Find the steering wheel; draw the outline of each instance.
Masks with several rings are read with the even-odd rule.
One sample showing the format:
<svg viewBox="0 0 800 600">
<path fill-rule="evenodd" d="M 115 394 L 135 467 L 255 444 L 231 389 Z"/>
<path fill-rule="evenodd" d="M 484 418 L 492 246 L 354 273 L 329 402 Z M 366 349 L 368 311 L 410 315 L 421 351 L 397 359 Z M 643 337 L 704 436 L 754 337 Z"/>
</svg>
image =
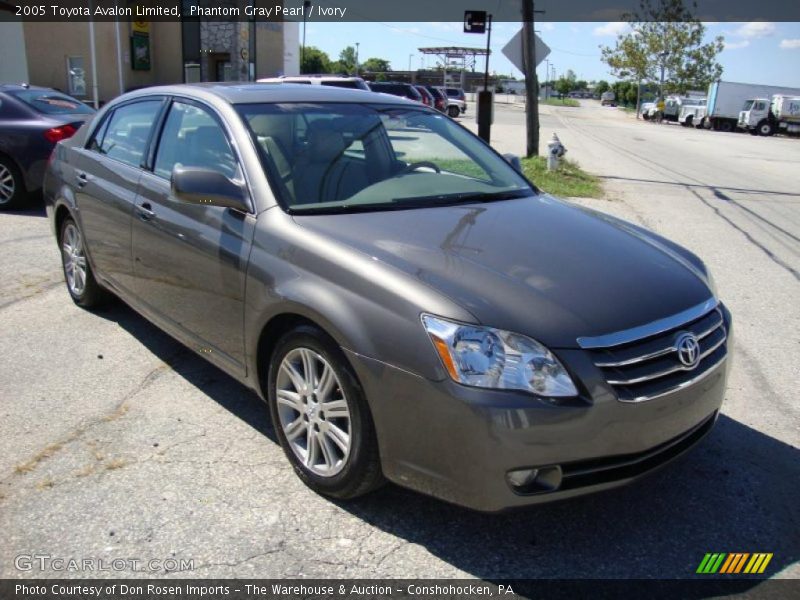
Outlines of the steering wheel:
<svg viewBox="0 0 800 600">
<path fill-rule="evenodd" d="M 441 173 L 441 168 L 433 162 L 427 161 L 422 161 L 409 164 L 403 169 L 400 174 L 404 174 L 409 173 L 421 167 L 425 167 L 433 169 L 437 173 Z"/>
</svg>

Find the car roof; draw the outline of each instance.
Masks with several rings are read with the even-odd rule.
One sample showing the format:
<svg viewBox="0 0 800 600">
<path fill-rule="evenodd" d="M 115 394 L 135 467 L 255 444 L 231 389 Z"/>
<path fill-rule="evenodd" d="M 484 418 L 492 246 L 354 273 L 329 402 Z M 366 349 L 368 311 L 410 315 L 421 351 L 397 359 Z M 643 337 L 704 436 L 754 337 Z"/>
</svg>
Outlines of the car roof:
<svg viewBox="0 0 800 600">
<path fill-rule="evenodd" d="M 230 104 L 300 102 L 383 103 L 406 104 L 417 106 L 417 103 L 360 89 L 354 89 L 286 83 L 211 82 L 148 87 L 126 94 L 120 98 L 130 99 L 137 97 L 156 95 L 182 95 L 206 98 L 213 96 Z"/>
<path fill-rule="evenodd" d="M 31 85 L 24 83 L 0 83 L 0 91 L 12 91 L 33 90 L 54 91 L 58 91 L 50 88 L 39 86 Z"/>
</svg>

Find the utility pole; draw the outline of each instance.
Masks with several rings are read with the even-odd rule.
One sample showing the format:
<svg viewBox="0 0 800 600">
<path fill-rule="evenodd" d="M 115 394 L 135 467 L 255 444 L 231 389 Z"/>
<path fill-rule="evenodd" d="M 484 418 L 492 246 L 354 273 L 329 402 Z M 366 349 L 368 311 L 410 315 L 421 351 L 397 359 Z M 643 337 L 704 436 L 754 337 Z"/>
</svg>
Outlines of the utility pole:
<svg viewBox="0 0 800 600">
<path fill-rule="evenodd" d="M 539 147 L 538 93 L 538 84 L 536 72 L 536 62 L 534 36 L 534 16 L 536 12 L 534 8 L 534 0 L 522 0 L 523 40 L 523 58 L 526 94 L 526 156 L 537 156 Z"/>
<path fill-rule="evenodd" d="M 360 42 L 355 42 L 355 75 L 359 77 L 359 48 Z"/>
</svg>

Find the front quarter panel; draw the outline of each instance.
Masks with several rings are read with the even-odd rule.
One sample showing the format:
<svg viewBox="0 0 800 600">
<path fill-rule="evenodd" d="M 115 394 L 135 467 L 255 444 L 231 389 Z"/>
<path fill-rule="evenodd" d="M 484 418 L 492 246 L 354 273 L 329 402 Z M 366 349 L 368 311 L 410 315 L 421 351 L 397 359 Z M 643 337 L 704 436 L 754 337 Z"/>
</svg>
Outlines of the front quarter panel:
<svg viewBox="0 0 800 600">
<path fill-rule="evenodd" d="M 248 271 L 245 316 L 245 334 L 251 373 L 258 373 L 257 351 L 260 334 L 270 320 L 280 315 L 291 314 L 302 316 L 318 324 L 345 349 L 395 366 L 430 379 L 441 380 L 447 376 L 420 321 L 420 312 L 428 312 L 467 322 L 477 322 L 471 314 L 432 290 L 377 259 L 336 243 L 297 224 L 291 216 L 276 208 L 259 215 Z"/>
</svg>

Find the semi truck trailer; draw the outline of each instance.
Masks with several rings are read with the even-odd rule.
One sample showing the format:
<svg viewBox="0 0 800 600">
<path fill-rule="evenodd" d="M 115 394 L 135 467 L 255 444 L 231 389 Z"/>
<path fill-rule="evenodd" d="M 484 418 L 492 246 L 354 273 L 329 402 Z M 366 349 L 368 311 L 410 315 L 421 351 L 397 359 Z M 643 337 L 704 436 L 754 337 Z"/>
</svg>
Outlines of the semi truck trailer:
<svg viewBox="0 0 800 600">
<path fill-rule="evenodd" d="M 708 91 L 706 115 L 704 121 L 704 127 L 719 131 L 734 131 L 738 125 L 740 114 L 746 101 L 756 98 L 771 98 L 776 95 L 800 97 L 800 89 L 765 85 L 728 82 L 719 80 L 710 84 Z"/>
</svg>

